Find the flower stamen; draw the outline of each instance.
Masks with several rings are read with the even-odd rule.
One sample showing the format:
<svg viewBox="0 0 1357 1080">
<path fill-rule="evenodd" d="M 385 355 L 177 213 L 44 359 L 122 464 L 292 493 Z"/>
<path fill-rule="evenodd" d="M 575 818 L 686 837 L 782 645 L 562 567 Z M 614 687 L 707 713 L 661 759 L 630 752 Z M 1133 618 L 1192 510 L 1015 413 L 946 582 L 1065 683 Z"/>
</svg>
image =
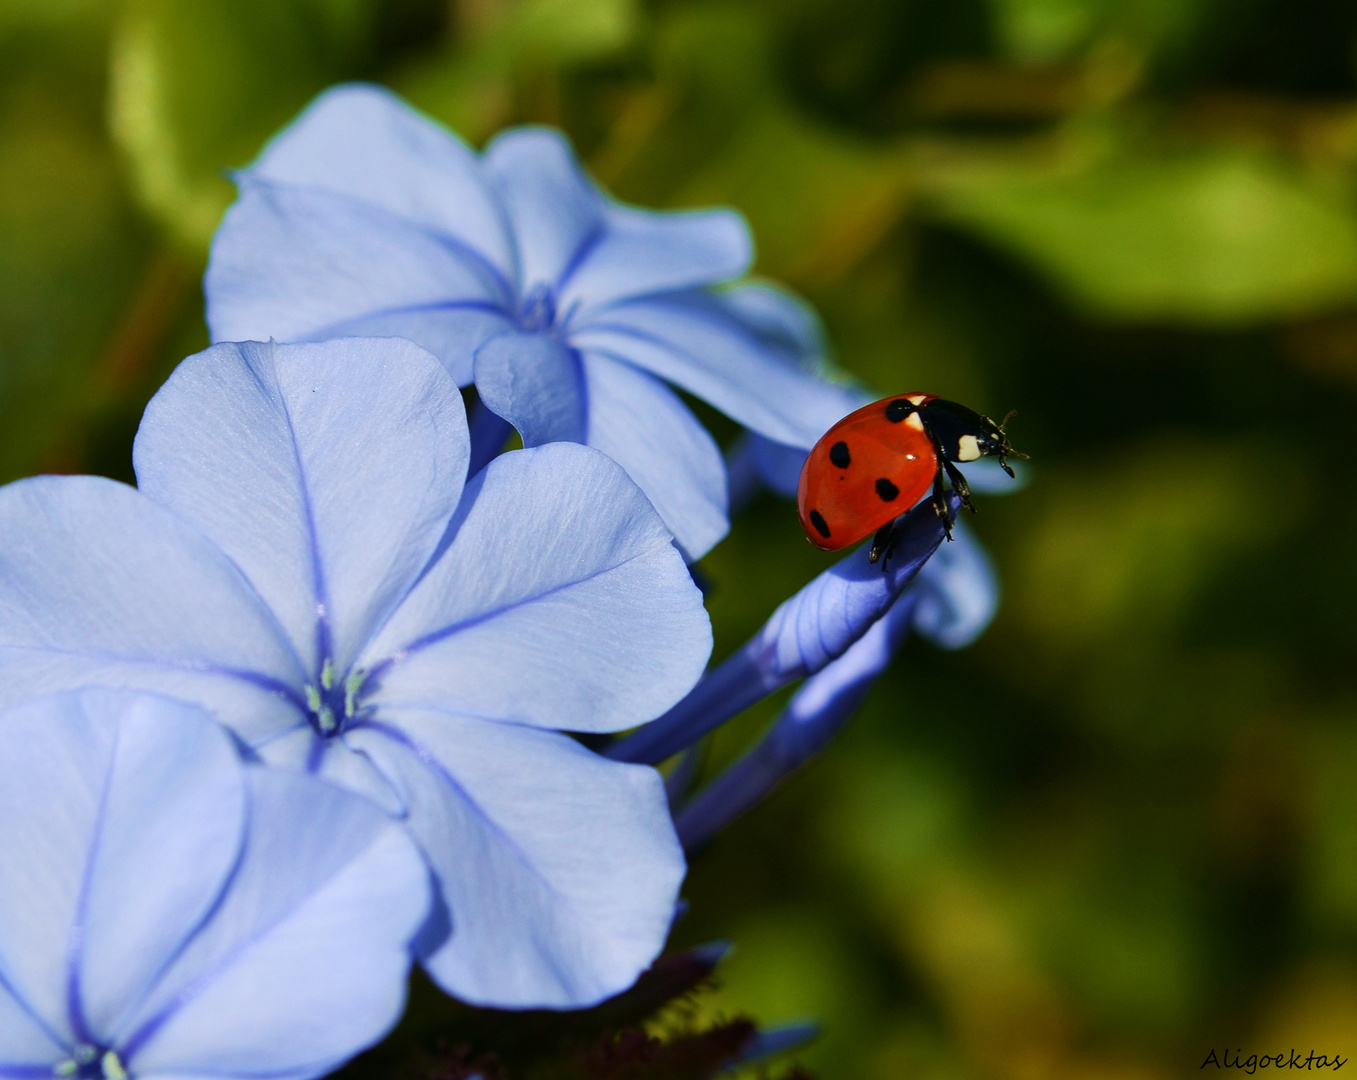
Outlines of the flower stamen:
<svg viewBox="0 0 1357 1080">
<path fill-rule="evenodd" d="M 90 1044 L 80 1043 L 73 1048 L 70 1057 L 55 1064 L 52 1070 L 53 1076 L 81 1080 L 127 1080 L 128 1074 L 116 1051 L 109 1049 L 101 1052 L 101 1048 Z"/>
<path fill-rule="evenodd" d="M 332 658 L 327 657 L 323 662 L 318 683 L 307 684 L 304 688 L 306 704 L 317 732 L 323 736 L 330 736 L 336 733 L 346 721 L 352 719 L 359 710 L 361 691 L 369 673 L 361 669 L 355 669 L 344 678 L 342 692 L 339 688 L 339 676 Z"/>
<path fill-rule="evenodd" d="M 358 668 L 348 676 L 345 685 L 344 714 L 346 718 L 352 718 L 357 710 L 358 696 L 367 677 L 367 672 Z"/>
</svg>

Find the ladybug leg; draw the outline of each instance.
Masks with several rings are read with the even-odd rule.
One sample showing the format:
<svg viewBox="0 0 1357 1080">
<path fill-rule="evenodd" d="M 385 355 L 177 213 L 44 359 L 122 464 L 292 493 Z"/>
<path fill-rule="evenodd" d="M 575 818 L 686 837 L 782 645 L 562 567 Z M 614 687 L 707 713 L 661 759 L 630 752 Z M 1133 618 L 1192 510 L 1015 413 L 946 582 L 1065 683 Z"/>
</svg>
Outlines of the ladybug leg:
<svg viewBox="0 0 1357 1080">
<path fill-rule="evenodd" d="M 943 459 L 943 465 L 954 490 L 960 498 L 962 505 L 972 513 L 976 512 L 970 498 L 970 489 L 964 476 L 952 462 Z"/>
<path fill-rule="evenodd" d="M 884 556 L 887 563 L 893 550 L 893 535 L 895 522 L 893 521 L 879 528 L 874 536 L 869 554 L 869 562 L 874 564 Z M 887 568 L 883 562 L 883 571 Z"/>
<path fill-rule="evenodd" d="M 943 459 L 939 456 L 939 464 L 934 481 L 932 503 L 935 511 L 942 521 L 947 539 L 952 541 L 952 518 L 946 496 L 944 473 L 942 463 Z"/>
</svg>

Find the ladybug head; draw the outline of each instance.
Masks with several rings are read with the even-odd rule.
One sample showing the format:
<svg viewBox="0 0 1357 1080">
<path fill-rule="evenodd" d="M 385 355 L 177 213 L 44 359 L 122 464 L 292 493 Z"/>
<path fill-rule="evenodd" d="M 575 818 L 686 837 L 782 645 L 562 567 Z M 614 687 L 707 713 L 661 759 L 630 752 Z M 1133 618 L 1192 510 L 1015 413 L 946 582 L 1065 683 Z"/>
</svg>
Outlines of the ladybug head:
<svg viewBox="0 0 1357 1080">
<path fill-rule="evenodd" d="M 1011 477 L 1015 476 L 1013 470 L 1008 464 L 1006 458 L 1011 457 L 1026 460 L 1028 455 L 1015 450 L 1010 444 L 1005 430 L 1008 422 L 1016 414 L 1016 410 L 1010 410 L 998 425 L 987 417 L 981 417 L 985 431 L 977 440 L 980 451 L 983 456 L 997 456 L 1000 467 Z"/>
</svg>

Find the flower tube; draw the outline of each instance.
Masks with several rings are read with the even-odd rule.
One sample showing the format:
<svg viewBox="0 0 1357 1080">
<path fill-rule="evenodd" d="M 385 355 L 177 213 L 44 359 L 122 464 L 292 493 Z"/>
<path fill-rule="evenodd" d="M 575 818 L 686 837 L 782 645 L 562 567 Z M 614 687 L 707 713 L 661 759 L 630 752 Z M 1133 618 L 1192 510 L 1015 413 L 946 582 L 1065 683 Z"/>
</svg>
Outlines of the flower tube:
<svg viewBox="0 0 1357 1080">
<path fill-rule="evenodd" d="M 899 597 L 884 616 L 877 620 L 844 654 L 804 682 L 761 743 L 690 800 L 675 815 L 675 828 L 686 851 L 701 845 L 764 798 L 784 778 L 821 750 L 856 712 L 909 633 L 920 594 L 912 588 Z"/>
<path fill-rule="evenodd" d="M 663 713 L 693 687 L 710 652 L 710 625 L 686 566 L 650 502 L 618 466 L 593 448 L 563 443 L 501 455 L 467 481 L 470 440 L 459 390 L 435 357 L 399 339 L 352 339 L 305 345 L 221 344 L 184 362 L 148 406 L 134 450 L 139 489 L 95 477 L 37 477 L 0 489 L 0 706 L 87 684 L 157 692 L 202 705 L 268 765 L 318 776 L 364 795 L 399 820 L 423 850 L 454 932 L 423 940 L 420 958 L 439 985 L 469 1002 L 506 1007 L 581 1007 L 627 988 L 663 947 L 684 867 L 659 774 L 601 759 L 563 732 L 625 730 Z"/>
<path fill-rule="evenodd" d="M 814 675 L 849 649 L 887 611 L 941 544 L 944 536 L 943 524 L 927 501 L 910 510 L 897 525 L 895 549 L 888 568 L 869 562 L 865 546 L 821 574 L 778 608 L 757 636 L 703 678 L 688 696 L 662 716 L 606 749 L 605 755 L 619 761 L 657 763 L 688 746 L 768 694 L 796 680 Z"/>
</svg>

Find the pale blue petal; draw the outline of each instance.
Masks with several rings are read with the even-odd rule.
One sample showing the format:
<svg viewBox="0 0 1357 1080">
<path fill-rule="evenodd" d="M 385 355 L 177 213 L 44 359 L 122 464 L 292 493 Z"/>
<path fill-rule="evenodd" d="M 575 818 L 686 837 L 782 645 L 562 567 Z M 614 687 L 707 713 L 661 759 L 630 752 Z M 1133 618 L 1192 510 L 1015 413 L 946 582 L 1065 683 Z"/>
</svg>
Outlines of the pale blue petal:
<svg viewBox="0 0 1357 1080">
<path fill-rule="evenodd" d="M 400 774 L 412 796 L 407 827 L 420 842 L 436 872 L 453 919 L 454 934 L 424 962 L 438 983 L 464 1001 L 491 1006 L 573 1008 L 590 1005 L 628 987 L 658 954 L 667 935 L 684 868 L 659 774 L 645 767 L 616 767 L 560 734 L 471 719 L 424 709 L 388 709 L 379 714 L 379 727 L 353 733 L 376 758 Z"/>
<path fill-rule="evenodd" d="M 7 541 L 0 549 L 0 706 L 76 685 L 93 684 L 151 690 L 201 702 L 248 740 L 263 738 L 298 723 L 300 702 L 294 690 L 304 676 L 299 661 L 274 619 L 232 562 L 191 526 L 130 487 L 94 477 L 39 477 L 0 488 L 0 533 Z"/>
<path fill-rule="evenodd" d="M 461 393 L 432 355 L 400 339 L 344 339 L 309 345 L 223 344 L 184 360 L 148 406 L 135 444 L 134 461 L 142 491 L 199 528 L 243 570 L 283 624 L 314 677 L 326 655 L 343 671 L 428 562 L 460 497 L 470 450 Z"/>
<path fill-rule="evenodd" d="M 693 686 L 711 649 L 710 625 L 699 593 L 661 520 L 621 468 L 599 452 L 573 443 L 555 443 L 499 456 L 468 484 L 449 546 L 379 633 L 360 661 L 375 685 L 367 699 L 375 704 L 432 704 L 461 713 L 567 730 L 608 731 L 626 728 L 660 713 Z"/>
<path fill-rule="evenodd" d="M 241 193 L 216 234 L 204 283 L 209 327 L 213 341 L 270 340 L 295 341 L 398 330 L 400 336 L 428 335 L 419 343 L 441 348 L 438 354 L 452 370 L 480 343 L 485 325 L 497 325 L 516 302 L 496 273 L 472 253 L 378 207 L 326 191 L 274 184 L 245 176 L 240 179 Z"/>
<path fill-rule="evenodd" d="M 577 303 L 581 314 L 627 298 L 727 282 L 745 273 L 754 252 L 748 228 L 741 216 L 730 209 L 659 213 L 608 202 L 604 208 L 605 231 L 558 286 L 558 308 L 567 312 Z"/>
<path fill-rule="evenodd" d="M 4 961 L 0 956 L 0 1077 L 34 1070 L 49 1071 L 52 1064 L 65 1056 L 67 1043 L 62 1042 L 19 1001 L 4 985 Z"/>
<path fill-rule="evenodd" d="M 746 432 L 731 444 L 725 454 L 728 497 L 728 515 L 733 518 L 741 514 L 763 490 L 765 485 L 755 454 L 756 439 L 770 446 L 780 446 Z"/>
<path fill-rule="evenodd" d="M 761 341 L 765 348 L 781 357 L 785 363 L 823 378 L 828 370 L 823 329 L 812 307 L 786 291 L 764 283 L 746 283 L 718 292 L 717 297 L 723 306 Z M 731 450 L 728 461 L 732 480 L 732 505 L 746 503 L 763 486 L 784 497 L 794 498 L 808 448 L 803 445 L 789 446 L 751 431 Z M 826 380 L 823 384 L 819 418 L 827 426 L 872 400 L 872 395 L 859 387 Z"/>
<path fill-rule="evenodd" d="M 159 982 L 154 993 L 117 1034 L 131 1074 L 193 1073 L 315 1076 L 327 1072 L 381 1036 L 396 1020 L 403 1006 L 410 942 L 430 908 L 428 868 L 403 830 L 371 803 L 320 781 L 276 769 L 247 769 L 252 807 L 244 856 L 218 909 Z"/>
<path fill-rule="evenodd" d="M 941 648 L 958 649 L 969 645 L 985 631 L 997 611 L 999 595 L 998 580 L 990 558 L 969 527 L 959 520 L 953 525 L 953 543 L 943 543 L 920 572 L 911 590 L 917 594 L 913 624 L 921 635 Z"/>
<path fill-rule="evenodd" d="M 794 447 L 775 442 L 753 432 L 748 435 L 749 448 L 757 473 L 768 488 L 784 498 L 795 498 L 800 476 L 808 451 L 802 447 Z"/>
<path fill-rule="evenodd" d="M 538 128 L 518 128 L 502 133 L 485 150 L 484 165 L 511 223 L 519 255 L 520 291 L 525 296 L 538 284 L 554 288 L 604 235 L 603 199 L 581 171 L 568 142 L 558 131 Z"/>
<path fill-rule="evenodd" d="M 588 407 L 587 443 L 617 461 L 644 492 L 673 534 L 687 561 L 693 562 L 711 549 L 728 532 L 726 474 L 718 445 L 674 392 L 650 374 L 602 355 L 582 357 Z"/>
<path fill-rule="evenodd" d="M 245 797 L 237 751 L 223 730 L 195 706 L 138 694 L 118 707 L 115 692 L 104 692 L 102 709 L 106 716 L 118 708 L 120 730 L 103 797 L 102 822 L 89 861 L 85 901 L 87 910 L 80 936 L 85 942 L 81 982 L 86 1017 L 93 1031 L 110 1032 L 208 911 L 235 864 L 244 835 Z M 85 709 L 97 717 L 98 692 L 85 691 Z"/>
<path fill-rule="evenodd" d="M 373 203 L 427 229 L 458 239 L 484 256 L 508 278 L 513 277 L 512 244 L 499 205 L 487 185 L 478 156 L 456 136 L 383 87 L 351 83 L 334 87 L 319 95 L 298 118 L 271 141 L 249 171 L 254 175 L 289 184 L 324 189 Z"/>
<path fill-rule="evenodd" d="M 54 1032 L 79 1041 L 103 1041 L 113 1029 L 118 1017 L 139 999 L 210 908 L 234 866 L 244 833 L 245 803 L 238 756 L 227 734 L 198 708 L 161 698 L 106 690 L 88 690 L 41 698 L 0 714 L 0 827 L 6 838 L 0 849 L 0 976 Z M 0 1032 L 0 1060 L 6 1059 L 5 1036 Z"/>
<path fill-rule="evenodd" d="M 13 996 L 33 1019 L 69 1045 L 79 1037 L 68 1010 L 70 932 L 77 918 L 88 853 L 100 819 L 100 796 L 114 749 L 116 726 L 100 723 L 87 715 L 77 694 L 33 702 L 0 714 L 0 824 L 6 839 L 0 846 L 0 973 Z"/>
<path fill-rule="evenodd" d="M 251 753 L 269 766 L 300 772 L 306 772 L 317 747 L 327 741 L 316 733 L 314 726 L 306 721 L 271 738 L 250 747 Z"/>
<path fill-rule="evenodd" d="M 833 423 L 880 396 L 853 382 L 851 376 L 829 363 L 823 327 L 813 307 L 784 288 L 761 282 L 739 284 L 715 293 L 714 297 L 726 311 L 758 338 L 765 348 L 779 356 L 784 362 L 820 379 L 823 398 L 818 404 L 817 423 L 825 423 L 825 431 Z M 806 446 L 787 447 L 755 435 L 753 439 L 766 445 L 759 455 L 761 464 L 769 470 L 765 480 L 778 494 L 793 495 Z M 800 452 L 793 471 L 789 466 L 787 451 Z"/>
<path fill-rule="evenodd" d="M 309 773 L 359 794 L 375 803 L 393 817 L 403 817 L 406 811 L 404 795 L 365 755 L 352 749 L 344 736 L 325 738 L 318 735 L 309 724 L 254 749 L 260 760 L 271 767 Z"/>
<path fill-rule="evenodd" d="M 743 425 L 781 443 L 808 448 L 844 413 L 843 391 L 787 361 L 777 350 L 768 348 L 755 331 L 744 325 L 715 298 L 698 292 L 631 301 L 605 310 L 570 331 L 570 343 L 583 351 L 600 352 L 639 366 L 703 399 Z"/>
<path fill-rule="evenodd" d="M 556 338 L 541 335 L 516 333 L 501 335 L 490 340 L 477 351 L 475 359 L 475 381 L 480 398 L 490 410 L 508 421 L 519 431 L 525 446 L 532 447 L 555 441 L 583 442 L 585 437 L 585 404 L 579 358 Z"/>
<path fill-rule="evenodd" d="M 724 466 L 715 443 L 673 392 L 649 374 L 603 356 L 581 357 L 555 339 L 541 335 L 511 334 L 492 339 L 476 355 L 476 385 L 482 400 L 492 411 L 512 422 L 529 448 L 554 441 L 584 442 L 603 451 L 624 467 L 650 499 L 690 561 L 706 553 L 727 531 Z"/>
<path fill-rule="evenodd" d="M 731 314 L 757 334 L 766 345 L 779 351 L 791 362 L 811 372 L 816 372 L 824 361 L 827 349 L 822 326 L 813 308 L 784 288 L 765 282 L 746 282 L 718 292 L 716 296 Z"/>
<path fill-rule="evenodd" d="M 476 352 L 485 342 L 515 328 L 514 322 L 501 312 L 470 307 L 445 306 L 425 309 L 384 312 L 363 316 L 335 324 L 323 335 L 314 335 L 314 339 L 350 337 L 389 337 L 404 338 L 421 346 L 436 356 L 458 387 L 471 385 L 474 380 L 474 360 Z"/>
</svg>

